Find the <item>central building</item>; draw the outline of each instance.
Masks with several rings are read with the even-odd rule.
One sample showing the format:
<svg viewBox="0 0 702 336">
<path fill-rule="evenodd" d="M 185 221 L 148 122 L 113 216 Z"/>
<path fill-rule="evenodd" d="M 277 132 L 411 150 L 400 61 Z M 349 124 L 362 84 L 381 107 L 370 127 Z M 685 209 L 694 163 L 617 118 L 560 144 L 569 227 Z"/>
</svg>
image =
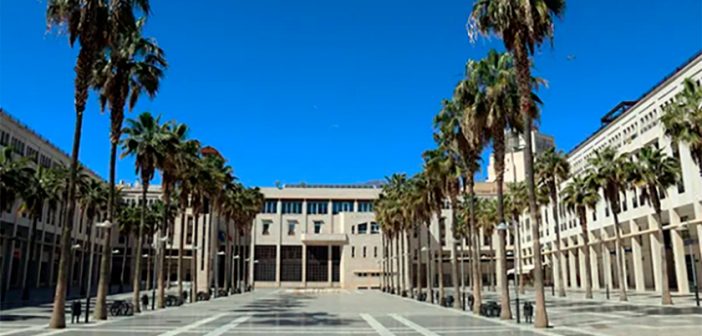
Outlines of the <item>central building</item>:
<svg viewBox="0 0 702 336">
<path fill-rule="evenodd" d="M 382 257 L 380 228 L 374 217 L 373 204 L 382 191 L 380 184 L 350 185 L 308 185 L 300 184 L 281 187 L 260 188 L 266 199 L 262 211 L 257 216 L 251 230 L 251 257 L 254 262 L 250 264 L 249 280 L 258 287 L 329 288 L 369 288 L 378 286 L 381 269 L 379 263 Z"/>
</svg>

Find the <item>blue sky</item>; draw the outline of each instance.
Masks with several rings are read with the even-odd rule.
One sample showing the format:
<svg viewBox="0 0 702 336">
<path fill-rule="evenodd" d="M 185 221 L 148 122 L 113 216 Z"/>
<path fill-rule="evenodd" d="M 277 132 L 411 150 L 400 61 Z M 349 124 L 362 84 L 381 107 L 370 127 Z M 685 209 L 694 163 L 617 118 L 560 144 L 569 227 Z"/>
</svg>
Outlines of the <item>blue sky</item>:
<svg viewBox="0 0 702 336">
<path fill-rule="evenodd" d="M 152 0 L 153 13 L 145 29 L 165 50 L 170 64 L 159 95 L 153 102 L 144 97 L 132 115 L 146 110 L 191 125 L 190 135 L 222 151 L 241 180 L 250 185 L 273 185 L 276 180 L 286 183 L 352 183 L 382 178 L 395 172 L 416 173 L 421 167 L 421 152 L 432 147 L 432 119 L 461 76 L 466 59 L 483 57 L 490 48 L 503 48 L 497 37 L 471 44 L 464 29 L 472 1 L 366 0 L 323 1 L 319 0 L 196 1 L 174 0 Z M 554 47 L 546 46 L 536 56 L 536 74 L 548 80 L 549 87 L 538 92 L 544 101 L 541 131 L 555 136 L 558 146 L 567 151 L 599 126 L 599 118 L 620 101 L 637 98 L 702 47 L 702 3 L 698 0 L 676 0 L 674 6 L 651 0 L 569 0 L 564 20 L 557 23 Z M 73 67 L 77 51 L 68 47 L 66 36 L 47 33 L 44 20 L 45 0 L 2 0 L 0 7 L 0 106 L 68 152 L 71 147 L 74 117 L 73 102 Z M 85 118 L 80 160 L 105 177 L 108 170 L 108 116 L 101 114 L 92 97 Z M 118 165 L 119 179 L 135 180 L 133 162 L 127 158 Z"/>
</svg>

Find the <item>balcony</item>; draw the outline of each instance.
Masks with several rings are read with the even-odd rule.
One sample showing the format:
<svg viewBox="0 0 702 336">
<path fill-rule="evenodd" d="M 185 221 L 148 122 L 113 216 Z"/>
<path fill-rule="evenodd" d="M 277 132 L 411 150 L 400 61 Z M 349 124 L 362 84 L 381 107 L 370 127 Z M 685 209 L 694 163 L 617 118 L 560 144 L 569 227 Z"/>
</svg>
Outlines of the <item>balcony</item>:
<svg viewBox="0 0 702 336">
<path fill-rule="evenodd" d="M 318 234 L 302 233 L 301 236 L 301 240 L 303 244 L 310 245 L 342 245 L 347 243 L 348 239 L 347 235 L 343 233 L 331 234 Z"/>
</svg>

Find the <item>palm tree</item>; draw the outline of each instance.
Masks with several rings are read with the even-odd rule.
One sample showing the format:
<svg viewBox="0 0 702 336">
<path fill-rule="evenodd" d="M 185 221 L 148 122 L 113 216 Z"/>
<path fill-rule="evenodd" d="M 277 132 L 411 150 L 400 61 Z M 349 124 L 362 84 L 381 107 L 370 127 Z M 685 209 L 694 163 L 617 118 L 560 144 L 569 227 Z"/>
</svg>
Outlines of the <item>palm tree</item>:
<svg viewBox="0 0 702 336">
<path fill-rule="evenodd" d="M 148 210 L 146 196 L 149 185 L 154 176 L 156 168 L 158 163 L 163 161 L 164 151 L 163 145 L 165 140 L 168 136 L 167 130 L 167 126 L 161 125 L 159 117 L 154 118 L 150 113 L 144 112 L 136 119 L 130 119 L 126 121 L 128 125 L 124 130 L 127 137 L 123 140 L 123 157 L 130 155 L 135 156 L 135 164 L 136 172 L 140 177 L 142 183 L 141 220 L 137 237 L 136 255 L 137 257 L 134 268 L 133 291 L 133 301 L 136 313 L 141 311 L 139 302 L 141 270 L 141 258 L 144 233 L 144 227 Z"/>
<path fill-rule="evenodd" d="M 632 182 L 635 187 L 640 187 L 642 191 L 642 197 L 649 201 L 649 205 L 654 209 L 657 223 L 657 233 L 659 241 L 663 242 L 662 216 L 661 201 L 660 199 L 661 195 L 665 195 L 668 188 L 678 183 L 681 175 L 679 162 L 675 158 L 667 156 L 662 150 L 649 145 L 641 149 L 636 156 L 637 160 L 633 165 L 632 174 Z M 662 304 L 667 305 L 673 304 L 669 286 L 668 272 L 663 271 L 661 279 L 661 290 Z M 660 244 L 661 266 L 662 270 L 667 270 L 667 263 L 666 250 L 664 244 Z"/>
<path fill-rule="evenodd" d="M 477 33 L 485 35 L 495 34 L 502 39 L 507 50 L 514 54 L 517 77 L 520 110 L 523 120 L 525 143 L 525 173 L 529 202 L 530 213 L 532 222 L 536 223 L 537 211 L 533 166 L 532 133 L 532 114 L 534 106 L 530 96 L 532 87 L 531 73 L 529 56 L 548 39 L 552 39 L 554 31 L 554 18 L 562 15 L 565 10 L 565 0 L 478 0 L 472 7 L 469 32 L 472 39 Z M 532 235 L 535 285 L 536 289 L 535 298 L 536 310 L 534 325 L 538 328 L 546 328 L 548 324 L 548 317 L 546 311 L 543 286 L 543 276 L 538 225 L 532 225 Z"/>
<path fill-rule="evenodd" d="M 22 197 L 21 191 L 26 188 L 33 173 L 33 169 L 29 167 L 27 158 L 15 158 L 12 148 L 8 146 L 0 149 L 0 212 L 12 210 L 16 201 Z M 4 258 L 1 262 L 2 272 L 0 282 L 0 292 L 4 298 L 7 285 L 5 281 L 9 281 L 9 259 L 11 254 L 12 242 L 8 241 L 3 245 L 7 247 L 3 254 Z"/>
<path fill-rule="evenodd" d="M 689 147 L 691 156 L 693 160 L 697 165 L 699 170 L 700 176 L 702 176 L 702 88 L 694 82 L 691 78 L 686 78 L 683 84 L 683 90 L 677 94 L 673 103 L 665 106 L 661 118 L 666 134 L 676 143 L 684 143 Z"/>
<path fill-rule="evenodd" d="M 588 208 L 594 211 L 600 199 L 597 186 L 593 182 L 592 173 L 591 171 L 579 176 L 573 176 L 569 183 L 562 191 L 563 203 L 569 212 L 576 214 L 579 220 L 581 228 L 581 233 L 583 240 L 583 249 L 585 268 L 584 285 L 586 292 L 585 297 L 592 300 L 592 273 L 590 260 L 589 235 L 586 212 Z"/>
<path fill-rule="evenodd" d="M 495 231 L 498 218 L 497 209 L 497 201 L 495 200 L 483 199 L 478 202 L 477 211 L 478 226 L 480 227 L 484 237 L 487 237 L 487 242 L 490 261 L 490 270 L 488 274 L 488 281 L 490 290 L 495 291 L 495 283 L 496 271 L 495 262 L 497 258 L 494 249 L 493 238 Z M 475 248 L 480 249 L 482 242 Z"/>
<path fill-rule="evenodd" d="M 556 237 L 555 241 L 556 251 L 556 264 L 560 267 L 562 258 L 560 229 L 558 212 L 559 208 L 559 186 L 568 178 L 570 171 L 570 166 L 563 152 L 556 152 L 554 148 L 550 148 L 537 157 L 535 168 L 536 177 L 539 188 L 543 188 L 550 198 L 552 216 L 554 221 L 554 230 Z M 557 275 L 559 281 L 558 290 L 558 294 L 561 298 L 566 296 L 564 281 L 563 276 L 563 272 L 559 271 Z"/>
<path fill-rule="evenodd" d="M 52 314 L 49 324 L 50 328 L 65 328 L 65 302 L 67 286 L 68 264 L 70 254 L 71 232 L 75 210 L 76 194 L 76 183 L 83 116 L 88 97 L 89 86 L 91 81 L 93 66 L 107 42 L 106 34 L 107 18 L 107 5 L 105 0 L 90 0 L 82 1 L 60 0 L 48 0 L 46 16 L 48 27 L 66 25 L 68 33 L 69 43 L 72 47 L 75 41 L 79 42 L 80 48 L 74 70 L 76 74 L 74 85 L 76 118 L 74 128 L 73 146 L 72 150 L 70 172 L 68 180 L 66 214 L 63 219 L 60 247 L 61 253 Z"/>
<path fill-rule="evenodd" d="M 80 193 L 80 200 L 81 206 L 84 210 L 87 219 L 86 234 L 88 237 L 88 250 L 89 260 L 88 264 L 86 298 L 86 322 L 89 311 L 89 307 L 92 288 L 92 283 L 94 252 L 94 222 L 100 213 L 106 209 L 109 196 L 109 192 L 104 183 L 96 179 L 90 179 L 89 182 L 82 187 Z"/>
<path fill-rule="evenodd" d="M 24 261 L 22 277 L 22 282 L 24 285 L 22 292 L 22 300 L 30 300 L 29 292 L 35 282 L 33 278 L 38 272 L 38 266 L 41 262 L 35 261 L 37 249 L 36 242 L 37 227 L 38 221 L 42 216 L 43 211 L 47 202 L 58 197 L 58 196 L 52 193 L 55 189 L 54 185 L 58 183 L 51 170 L 39 166 L 33 169 L 33 174 L 29 175 L 25 185 L 19 192 L 23 202 L 19 210 L 27 215 L 32 222 L 32 226 L 29 234 L 28 241 L 25 253 L 27 257 Z M 34 262 L 31 273 L 29 273 L 30 263 Z M 32 275 L 32 279 L 28 278 Z"/>
<path fill-rule="evenodd" d="M 179 210 L 181 215 L 180 226 L 180 238 L 178 248 L 177 270 L 178 278 L 178 294 L 181 302 L 184 302 L 183 292 L 183 279 L 185 273 L 183 267 L 184 244 L 187 235 L 192 235 L 193 232 L 186 232 L 186 215 L 195 182 L 192 167 L 198 163 L 199 157 L 200 145 L 198 141 L 194 140 L 189 140 L 181 142 L 178 150 L 173 158 L 175 163 L 175 172 L 176 188 L 178 196 Z"/>
<path fill-rule="evenodd" d="M 128 103 L 128 109 L 132 111 L 143 92 L 153 99 L 157 93 L 166 63 L 163 52 L 153 40 L 145 38 L 141 35 L 144 19 L 135 20 L 132 13 L 131 2 L 129 5 L 116 7 L 110 13 L 110 35 L 108 47 L 104 57 L 95 63 L 93 86 L 100 92 L 100 99 L 101 109 L 110 108 L 110 170 L 109 174 L 110 196 L 107 213 L 109 223 L 114 220 L 114 212 L 116 194 L 115 187 L 115 174 L 117 159 L 117 149 L 121 136 L 124 117 L 124 108 Z M 101 264 L 95 315 L 96 319 L 107 319 L 106 299 L 109 283 L 111 264 L 111 228 L 107 228 L 107 243 L 105 247 Z M 159 299 L 163 295 L 159 291 Z"/>
<path fill-rule="evenodd" d="M 115 217 L 120 235 L 124 236 L 125 238 L 124 250 L 122 254 L 122 262 L 120 278 L 120 292 L 123 291 L 123 285 L 126 280 L 127 250 L 129 249 L 131 237 L 137 234 L 140 220 L 140 215 L 136 208 L 125 204 L 119 206 L 116 210 L 117 215 Z M 132 253 L 132 257 L 136 257 L 134 253 Z M 129 263 L 133 265 L 133 262 Z"/>
<path fill-rule="evenodd" d="M 509 213 L 514 224 L 513 229 L 516 243 L 514 248 L 516 261 L 515 264 L 515 272 L 519 278 L 519 292 L 524 295 L 525 292 L 525 279 L 524 274 L 520 272 L 521 270 L 520 266 L 522 262 L 521 255 L 521 237 L 520 218 L 522 214 L 528 207 L 528 200 L 525 182 L 514 182 L 506 184 L 508 191 L 506 196 L 505 207 Z"/>
<path fill-rule="evenodd" d="M 589 159 L 589 163 L 594 169 L 595 174 L 593 174 L 594 183 L 602 188 L 605 199 L 614 218 L 615 245 L 620 294 L 620 301 L 627 301 L 627 296 L 625 282 L 625 277 L 623 269 L 624 265 L 624 256 L 621 249 L 621 234 L 618 216 L 620 212 L 620 195 L 622 191 L 626 190 L 628 186 L 631 172 L 631 163 L 627 154 L 619 155 L 615 149 L 611 147 L 607 147 L 601 150 L 595 151 L 594 156 Z"/>
</svg>

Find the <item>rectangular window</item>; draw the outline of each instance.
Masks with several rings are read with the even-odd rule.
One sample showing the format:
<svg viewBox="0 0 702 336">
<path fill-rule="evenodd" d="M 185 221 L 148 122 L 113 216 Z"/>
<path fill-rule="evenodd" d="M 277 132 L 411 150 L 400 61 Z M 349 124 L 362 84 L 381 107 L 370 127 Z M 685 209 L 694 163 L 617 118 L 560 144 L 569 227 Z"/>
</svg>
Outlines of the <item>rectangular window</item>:
<svg viewBox="0 0 702 336">
<path fill-rule="evenodd" d="M 358 212 L 373 212 L 374 210 L 372 201 L 358 201 Z"/>
<path fill-rule="evenodd" d="M 302 212 L 302 201 L 294 200 L 289 200 L 285 201 L 282 201 L 282 213 L 285 214 L 301 214 Z"/>
<path fill-rule="evenodd" d="M 27 146 L 26 157 L 30 159 L 32 162 L 37 163 L 38 163 L 39 159 L 39 154 L 37 150 L 31 147 Z"/>
<path fill-rule="evenodd" d="M 351 257 L 354 258 L 355 256 L 355 248 L 353 245 L 351 248 Z"/>
<path fill-rule="evenodd" d="M 0 145 L 5 146 L 7 146 L 9 143 L 9 133 L 0 130 Z"/>
<path fill-rule="evenodd" d="M 269 220 L 265 220 L 263 221 L 262 222 L 262 235 L 269 235 L 270 233 L 270 227 L 272 223 L 273 222 Z"/>
<path fill-rule="evenodd" d="M 362 224 L 358 224 L 358 234 L 367 234 L 368 228 L 368 224 L 366 223 L 360 223 Z"/>
<path fill-rule="evenodd" d="M 295 230 L 297 223 L 297 221 L 291 220 L 289 221 L 288 222 L 288 236 L 294 236 L 295 234 Z"/>
<path fill-rule="evenodd" d="M 378 223 L 376 222 L 371 222 L 371 234 L 378 234 L 380 231 L 380 227 Z M 416 234 L 416 231 L 415 232 Z"/>
<path fill-rule="evenodd" d="M 350 201 L 333 201 L 332 208 L 333 206 L 333 214 L 337 214 L 341 212 L 353 212 L 354 204 L 354 202 Z"/>
<path fill-rule="evenodd" d="M 193 218 L 192 216 L 188 216 L 187 219 L 187 232 L 185 233 L 187 238 L 186 239 L 186 243 L 188 244 L 192 244 L 193 242 Z"/>
<path fill-rule="evenodd" d="M 307 201 L 307 213 L 310 214 L 327 214 L 328 212 L 328 201 Z"/>
<path fill-rule="evenodd" d="M 324 221 L 314 221 L 314 233 L 316 234 L 320 234 L 322 232 L 323 222 Z"/>
<path fill-rule="evenodd" d="M 277 213 L 277 200 L 265 200 L 262 213 L 268 213 L 270 214 Z"/>
<path fill-rule="evenodd" d="M 367 250 L 366 246 L 363 246 L 363 258 L 366 258 L 367 254 L 366 255 Z"/>
<path fill-rule="evenodd" d="M 374 258 L 377 258 L 378 256 L 378 249 L 376 245 L 374 248 Z M 415 251 L 416 253 L 416 248 Z"/>
</svg>

